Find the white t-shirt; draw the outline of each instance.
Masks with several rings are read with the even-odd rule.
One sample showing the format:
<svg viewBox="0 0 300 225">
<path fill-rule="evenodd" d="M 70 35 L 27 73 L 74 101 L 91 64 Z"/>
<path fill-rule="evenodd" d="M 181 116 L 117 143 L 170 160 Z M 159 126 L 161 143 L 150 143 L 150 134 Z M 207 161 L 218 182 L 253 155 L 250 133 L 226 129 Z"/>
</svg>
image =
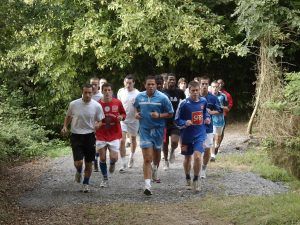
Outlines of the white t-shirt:
<svg viewBox="0 0 300 225">
<path fill-rule="evenodd" d="M 132 91 L 128 91 L 128 89 L 126 88 L 120 88 L 117 94 L 117 98 L 121 101 L 126 112 L 126 118 L 124 122 L 127 123 L 131 123 L 138 122 L 137 118 L 136 120 L 135 117 L 135 109 L 133 106 L 133 104 L 135 101 L 136 96 L 140 93 L 139 92 L 137 89 L 133 89 Z"/>
<path fill-rule="evenodd" d="M 67 113 L 67 116 L 71 116 L 72 117 L 71 126 L 71 132 L 77 134 L 86 134 L 94 132 L 95 123 L 96 121 L 100 121 L 105 117 L 103 111 L 102 107 L 99 103 L 92 99 L 90 102 L 86 103 L 81 98 L 76 100 L 75 100 L 70 103 Z"/>
<path fill-rule="evenodd" d="M 99 102 L 99 101 L 103 96 L 104 95 L 100 92 L 98 92 L 98 93 L 92 96 L 92 99 L 98 102 Z"/>
</svg>

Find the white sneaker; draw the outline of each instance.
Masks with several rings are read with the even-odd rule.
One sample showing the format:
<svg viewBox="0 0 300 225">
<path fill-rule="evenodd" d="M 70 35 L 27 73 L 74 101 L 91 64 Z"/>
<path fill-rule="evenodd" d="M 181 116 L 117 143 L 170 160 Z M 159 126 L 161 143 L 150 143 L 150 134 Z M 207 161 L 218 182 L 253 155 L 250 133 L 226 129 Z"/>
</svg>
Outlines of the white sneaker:
<svg viewBox="0 0 300 225">
<path fill-rule="evenodd" d="M 206 178 L 206 169 L 203 169 L 202 167 L 200 174 L 200 178 L 206 179 L 204 178 Z"/>
<path fill-rule="evenodd" d="M 164 165 L 163 168 L 164 170 L 168 170 L 169 168 L 169 162 L 168 161 L 164 161 Z"/>
<path fill-rule="evenodd" d="M 108 186 L 108 179 L 103 179 L 101 182 L 100 187 L 105 188 L 109 187 Z"/>
<path fill-rule="evenodd" d="M 128 164 L 128 168 L 132 168 L 134 163 L 134 159 L 135 158 L 131 157 L 130 156 Z"/>
<path fill-rule="evenodd" d="M 191 179 L 186 179 L 186 186 L 187 190 L 191 190 L 192 188 L 192 183 Z"/>
<path fill-rule="evenodd" d="M 75 182 L 80 183 L 81 183 L 82 176 L 81 173 L 77 172 L 76 171 L 75 178 Z"/>
<path fill-rule="evenodd" d="M 197 181 L 193 181 L 193 189 L 195 192 L 199 192 L 200 190 L 200 184 L 199 180 L 195 180 Z"/>
<path fill-rule="evenodd" d="M 90 192 L 89 185 L 87 184 L 83 184 L 82 192 L 86 193 Z"/>
<path fill-rule="evenodd" d="M 175 161 L 175 151 L 171 152 L 173 151 L 171 151 L 169 159 L 169 161 L 172 165 Z"/>
<path fill-rule="evenodd" d="M 126 167 L 123 166 L 125 165 L 121 166 L 121 168 L 119 170 L 120 173 L 125 173 L 126 171 Z"/>
<path fill-rule="evenodd" d="M 157 165 L 156 167 L 153 163 L 152 168 L 152 178 L 153 182 L 160 183 L 161 182 L 159 178 L 158 177 L 158 170 Z"/>
</svg>

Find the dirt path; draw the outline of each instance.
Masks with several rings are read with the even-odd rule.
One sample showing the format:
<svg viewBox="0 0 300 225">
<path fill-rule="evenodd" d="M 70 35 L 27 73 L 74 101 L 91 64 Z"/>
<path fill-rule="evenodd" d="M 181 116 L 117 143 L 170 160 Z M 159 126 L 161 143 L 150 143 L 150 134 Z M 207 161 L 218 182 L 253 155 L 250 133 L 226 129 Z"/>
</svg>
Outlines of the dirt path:
<svg viewBox="0 0 300 225">
<path fill-rule="evenodd" d="M 124 174 L 120 174 L 118 170 L 120 163 L 117 164 L 116 171 L 110 178 L 109 188 L 100 188 L 101 172 L 93 173 L 90 184 L 91 188 L 91 193 L 83 193 L 79 191 L 81 187 L 79 184 L 74 183 L 74 169 L 71 156 L 58 158 L 53 160 L 34 162 L 7 170 L 8 176 L 2 175 L 1 181 L 9 180 L 16 183 L 13 186 L 9 183 L 5 183 L 7 190 L 6 194 L 9 199 L 14 201 L 14 207 L 20 210 L 19 215 L 22 222 L 23 212 L 30 214 L 30 221 L 34 224 L 34 213 L 41 212 L 45 213 L 58 208 L 62 209 L 66 209 L 79 207 L 84 204 L 90 204 L 105 205 L 113 203 L 170 203 L 175 204 L 188 201 L 192 199 L 200 199 L 207 195 L 265 195 L 283 192 L 287 191 L 287 188 L 280 184 L 266 180 L 251 172 L 233 171 L 228 171 L 217 166 L 218 162 L 213 163 L 209 166 L 207 174 L 207 179 L 202 180 L 202 189 L 200 193 L 196 194 L 191 191 L 185 189 L 185 178 L 182 166 L 183 157 L 177 151 L 175 163 L 171 165 L 169 170 L 165 171 L 160 167 L 159 172 L 159 176 L 162 182 L 159 184 L 153 184 L 153 190 L 154 194 L 151 198 L 145 197 L 142 193 L 143 184 L 142 169 L 142 157 L 140 149 L 138 148 L 134 167 Z M 222 152 L 219 154 L 229 154 L 236 151 L 243 152 L 246 148 L 248 139 L 244 132 L 244 127 L 240 124 L 229 125 L 226 131 L 226 135 L 221 148 Z M 1 223 L 1 213 L 0 215 L 0 225 Z"/>
</svg>

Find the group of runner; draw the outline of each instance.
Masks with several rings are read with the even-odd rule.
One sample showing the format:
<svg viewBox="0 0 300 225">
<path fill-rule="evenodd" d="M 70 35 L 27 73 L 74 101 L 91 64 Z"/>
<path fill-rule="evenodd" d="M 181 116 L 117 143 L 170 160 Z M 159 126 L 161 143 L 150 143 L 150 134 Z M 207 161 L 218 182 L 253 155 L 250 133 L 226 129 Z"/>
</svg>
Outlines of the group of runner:
<svg viewBox="0 0 300 225">
<path fill-rule="evenodd" d="M 89 180 L 91 176 L 93 161 L 95 172 L 100 170 L 103 177 L 100 187 L 108 187 L 108 170 L 111 175 L 115 170 L 115 166 L 120 151 L 121 163 L 120 173 L 125 173 L 127 169 L 132 167 L 134 163 L 134 156 L 137 144 L 137 135 L 139 135 L 143 158 L 144 194 L 148 196 L 152 195 L 151 182 L 161 183 L 158 174 L 158 169 L 161 159 L 161 150 L 163 150 L 163 169 L 167 170 L 175 160 L 175 149 L 180 145 L 181 153 L 184 157 L 183 165 L 188 189 L 192 189 L 196 192 L 200 191 L 200 185 L 199 178 L 206 178 L 206 170 L 209 161 L 214 161 L 223 138 L 226 121 L 226 116 L 233 104 L 230 94 L 224 90 L 224 81 L 220 79 L 211 83 L 209 92 L 209 77 L 197 77 L 187 85 L 185 78 L 180 78 L 176 84 L 176 74 L 169 73 L 145 77 L 145 91 L 140 92 L 134 87 L 135 80 L 133 75 L 127 75 L 124 80 L 124 87 L 119 90 L 116 97 L 113 96 L 113 87 L 105 79 L 91 78 L 90 83 L 82 86 L 82 97 L 70 103 L 62 130 L 63 135 L 68 132 L 68 125 L 71 124 L 71 144 L 75 168 L 76 168 L 75 181 L 83 184 L 82 192 L 89 192 Z M 130 153 L 127 161 L 126 157 L 126 137 L 130 138 Z M 109 153 L 109 167 L 107 170 L 107 153 Z M 193 167 L 193 177 L 190 176 Z"/>
</svg>

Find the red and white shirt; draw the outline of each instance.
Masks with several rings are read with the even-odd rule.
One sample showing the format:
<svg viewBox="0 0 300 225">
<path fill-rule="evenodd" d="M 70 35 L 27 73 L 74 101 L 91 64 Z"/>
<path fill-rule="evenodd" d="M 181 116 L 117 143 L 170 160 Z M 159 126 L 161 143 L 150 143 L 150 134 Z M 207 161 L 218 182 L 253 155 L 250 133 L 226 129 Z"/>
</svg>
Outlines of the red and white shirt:
<svg viewBox="0 0 300 225">
<path fill-rule="evenodd" d="M 118 118 L 119 114 L 123 117 L 123 121 L 126 117 L 126 113 L 122 104 L 121 101 L 115 98 L 112 98 L 112 101 L 108 102 L 103 102 L 102 100 L 98 100 L 102 107 L 105 117 L 102 121 L 102 125 L 101 126 L 96 132 L 96 140 L 109 142 L 114 140 L 121 139 L 122 137 L 122 132 L 120 122 Z"/>
</svg>

